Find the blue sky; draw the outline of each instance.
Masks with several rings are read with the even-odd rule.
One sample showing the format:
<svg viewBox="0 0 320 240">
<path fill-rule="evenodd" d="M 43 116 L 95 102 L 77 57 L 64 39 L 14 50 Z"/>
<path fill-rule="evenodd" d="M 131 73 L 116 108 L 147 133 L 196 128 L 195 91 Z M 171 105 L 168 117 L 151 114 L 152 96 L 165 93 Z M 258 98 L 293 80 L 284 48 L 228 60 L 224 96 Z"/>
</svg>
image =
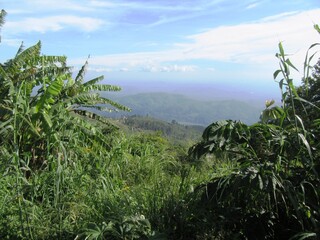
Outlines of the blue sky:
<svg viewBox="0 0 320 240">
<path fill-rule="evenodd" d="M 123 84 L 124 82 L 152 84 L 161 81 L 165 84 L 173 82 L 183 84 L 192 82 L 200 84 L 205 83 L 215 84 L 229 88 L 247 89 L 249 94 L 253 92 L 274 94 L 277 88 L 272 76 L 278 65 L 275 55 L 279 41 L 283 42 L 286 52 L 292 54 L 291 59 L 300 68 L 303 62 L 304 55 L 309 45 L 320 40 L 318 35 L 313 29 L 313 23 L 320 24 L 320 5 L 318 0 L 245 0 L 239 1 L 231 0 L 86 0 L 1 0 L 1 7 L 8 12 L 6 22 L 1 31 L 2 41 L 0 45 L 1 62 L 13 57 L 22 41 L 26 47 L 35 44 L 38 40 L 42 40 L 42 53 L 49 55 L 66 55 L 70 65 L 75 66 L 75 70 L 84 63 L 89 54 L 89 76 L 106 75 L 106 82 Z M 301 73 L 295 73 L 296 82 L 300 83 Z"/>
</svg>

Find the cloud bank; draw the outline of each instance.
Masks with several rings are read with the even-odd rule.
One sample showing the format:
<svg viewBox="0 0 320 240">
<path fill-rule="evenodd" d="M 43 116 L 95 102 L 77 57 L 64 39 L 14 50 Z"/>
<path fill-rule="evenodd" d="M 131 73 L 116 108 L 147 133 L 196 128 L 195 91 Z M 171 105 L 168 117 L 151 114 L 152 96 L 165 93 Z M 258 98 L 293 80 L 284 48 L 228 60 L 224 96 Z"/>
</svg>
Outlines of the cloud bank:
<svg viewBox="0 0 320 240">
<path fill-rule="evenodd" d="M 52 31 L 57 31 L 62 30 L 69 27 L 73 27 L 78 28 L 85 32 L 90 32 L 94 31 L 98 29 L 106 23 L 102 20 L 94 18 L 88 17 L 81 17 L 69 15 L 61 15 L 57 16 L 38 18 L 27 18 L 20 21 L 11 21 L 5 24 L 5 28 L 11 29 L 11 32 L 16 32 L 20 33 L 27 32 L 37 32 L 44 33 Z"/>
<path fill-rule="evenodd" d="M 304 55 L 307 49 L 311 44 L 319 41 L 319 35 L 313 28 L 313 23 L 317 20 L 320 15 L 320 8 L 314 10 L 299 12 L 290 12 L 262 19 L 252 22 L 235 25 L 215 27 L 197 34 L 186 36 L 185 41 L 176 43 L 167 50 L 148 52 L 139 52 L 124 54 L 109 54 L 97 56 L 93 56 L 90 60 L 90 64 L 102 67 L 115 68 L 124 67 L 129 70 L 158 71 L 195 71 L 196 67 L 192 64 L 185 65 L 185 62 L 196 60 L 202 60 L 235 63 L 264 64 L 269 64 L 275 62 L 274 54 L 278 51 L 277 46 L 279 42 L 282 42 L 287 52 L 292 54 L 292 59 L 300 65 L 304 59 Z M 71 64 L 81 64 L 84 59 L 72 59 Z M 176 65 L 169 64 L 174 61 Z"/>
</svg>

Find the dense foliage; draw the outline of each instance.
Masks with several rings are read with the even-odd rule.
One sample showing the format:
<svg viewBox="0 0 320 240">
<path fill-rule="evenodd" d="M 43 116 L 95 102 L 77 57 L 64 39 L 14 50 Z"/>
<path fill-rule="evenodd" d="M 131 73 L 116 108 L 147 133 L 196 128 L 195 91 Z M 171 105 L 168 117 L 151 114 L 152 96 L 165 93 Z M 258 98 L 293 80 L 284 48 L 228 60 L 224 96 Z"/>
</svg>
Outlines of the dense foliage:
<svg viewBox="0 0 320 240">
<path fill-rule="evenodd" d="M 281 73 L 282 77 L 278 82 L 282 93 L 282 106 L 271 107 L 273 103 L 269 100 L 266 104 L 266 108 L 261 115 L 261 122 L 248 126 L 240 122 L 228 121 L 223 121 L 211 124 L 203 133 L 203 140 L 192 148 L 190 153 L 196 160 L 208 154 L 218 155 L 222 152 L 240 165 L 235 171 L 230 174 L 212 179 L 209 183 L 204 185 L 206 191 L 202 200 L 207 211 L 204 215 L 208 222 L 214 223 L 215 233 L 223 238 L 258 239 L 319 239 L 320 226 L 319 197 L 320 182 L 319 141 L 319 111 L 317 99 L 319 90 L 318 86 L 319 82 L 315 79 L 319 66 L 315 67 L 313 78 L 309 78 L 307 73 L 304 78 L 303 85 L 297 89 L 293 86 L 293 80 L 290 75 L 290 70 L 296 69 L 284 52 L 282 44 L 280 42 L 278 56 L 280 63 L 280 68 L 273 74 L 276 80 Z M 310 62 L 314 55 L 306 58 L 304 69 L 308 72 L 311 67 Z"/>
<path fill-rule="evenodd" d="M 278 82 L 282 93 L 282 106 L 273 106 L 271 101 L 267 102 L 259 122 L 250 126 L 238 121 L 225 120 L 212 123 L 204 131 L 201 140 L 190 148 L 188 156 L 185 150 L 189 145 L 194 135 L 179 135 L 183 130 L 192 130 L 179 125 L 174 121 L 164 124 L 149 118 L 143 119 L 127 118 L 126 123 L 131 129 L 139 127 L 139 131 L 127 131 L 113 121 L 95 114 L 94 109 L 101 111 L 117 109 L 130 110 L 108 98 L 105 93 L 101 96 L 101 91 L 120 91 L 119 87 L 99 83 L 103 76 L 84 82 L 86 62 L 74 79 L 64 56 L 41 56 L 41 42 L 24 50 L 22 45 L 13 58 L 0 65 L 0 239 L 7 239 L 315 239 L 319 239 L 320 226 L 319 135 L 319 61 L 312 72 L 310 63 L 315 54 L 306 57 L 302 86 L 296 88 L 289 72 L 296 68 L 287 57 L 280 42 L 278 57 L 281 66 L 273 75 Z M 141 125 L 159 129 L 157 133 L 141 131 Z M 161 135 L 159 131 L 169 135 L 173 134 L 179 137 L 179 143 Z M 4 23 L 5 11 L 0 12 L 0 26 Z M 318 45 L 311 45 L 310 51 Z"/>
<path fill-rule="evenodd" d="M 24 50 L 22 45 L 13 58 L 0 65 L 0 157 L 1 161 L 0 170 L 1 174 L 0 187 L 0 239 L 131 239 L 167 236 L 174 236 L 184 231 L 182 224 L 184 220 L 179 211 L 184 205 L 185 196 L 207 176 L 175 159 L 172 144 L 159 134 L 139 133 L 127 136 L 115 126 L 91 113 L 91 109 L 106 110 L 118 109 L 127 110 L 127 108 L 100 95 L 100 91 L 119 91 L 120 87 L 98 84 L 104 77 L 100 77 L 84 82 L 85 64 L 76 77 L 72 78 L 71 69 L 66 64 L 66 57 L 41 55 L 41 42 Z M 177 231 L 177 224 L 182 226 Z"/>
<path fill-rule="evenodd" d="M 127 127 L 127 132 L 145 131 L 154 132 L 158 132 L 165 137 L 178 144 L 180 143 L 184 145 L 189 145 L 200 139 L 200 136 L 205 127 L 197 125 L 183 125 L 178 123 L 177 121 L 173 120 L 170 123 L 162 120 L 156 119 L 152 117 L 148 116 L 143 116 L 131 115 L 133 116 L 124 117 L 113 122 L 119 123 L 120 128 L 126 130 Z"/>
</svg>

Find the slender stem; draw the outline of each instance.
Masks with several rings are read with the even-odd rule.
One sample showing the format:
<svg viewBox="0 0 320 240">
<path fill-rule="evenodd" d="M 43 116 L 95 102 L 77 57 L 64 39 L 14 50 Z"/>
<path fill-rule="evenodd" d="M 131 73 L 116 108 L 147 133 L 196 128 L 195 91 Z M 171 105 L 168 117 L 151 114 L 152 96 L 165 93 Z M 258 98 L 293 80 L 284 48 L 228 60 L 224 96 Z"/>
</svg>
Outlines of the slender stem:
<svg viewBox="0 0 320 240">
<path fill-rule="evenodd" d="M 14 152 L 13 156 L 14 156 L 15 169 L 16 175 L 16 188 L 18 201 L 19 209 L 19 214 L 20 224 L 22 235 L 23 236 L 25 236 L 23 222 L 23 212 L 22 203 L 21 201 L 23 197 L 21 192 L 20 191 L 20 170 L 19 151 L 18 130 L 17 116 L 18 114 L 18 100 L 20 97 L 21 90 L 23 83 L 22 83 L 14 99 L 13 120 L 13 130 L 14 128 L 13 134 Z"/>
</svg>

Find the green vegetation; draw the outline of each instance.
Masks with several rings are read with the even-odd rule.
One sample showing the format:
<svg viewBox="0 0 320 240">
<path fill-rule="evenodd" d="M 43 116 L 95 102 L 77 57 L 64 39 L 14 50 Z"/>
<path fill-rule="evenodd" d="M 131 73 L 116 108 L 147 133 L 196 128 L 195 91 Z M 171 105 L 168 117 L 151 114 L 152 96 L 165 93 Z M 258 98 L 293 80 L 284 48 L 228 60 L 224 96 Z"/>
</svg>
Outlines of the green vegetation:
<svg viewBox="0 0 320 240">
<path fill-rule="evenodd" d="M 258 123 L 247 125 L 239 121 L 223 120 L 210 124 L 203 132 L 201 140 L 197 140 L 197 131 L 195 127 L 178 125 L 176 121 L 166 123 L 147 117 L 130 117 L 120 120 L 107 119 L 92 113 L 93 109 L 110 111 L 114 109 L 129 110 L 128 108 L 100 95 L 101 91 L 119 91 L 120 87 L 99 84 L 103 76 L 84 82 L 86 63 L 74 79 L 64 57 L 40 55 L 41 43 L 25 49 L 21 46 L 15 56 L 0 66 L 0 238 L 5 239 L 314 239 L 320 239 L 320 218 L 319 141 L 320 127 L 318 97 L 319 73 L 319 62 L 311 76 L 310 62 L 315 55 L 307 56 L 304 67 L 305 73 L 302 86 L 295 88 L 289 72 L 295 68 L 285 54 L 281 42 L 277 56 L 280 62 L 280 69 L 273 75 L 278 81 L 282 94 L 282 106 L 274 106 L 268 101 Z M 4 21 L 5 11 L 0 12 L 0 26 Z M 314 27 L 320 33 L 319 26 Z"/>
<path fill-rule="evenodd" d="M 248 103 L 235 100 L 207 101 L 201 101 L 186 97 L 182 95 L 166 93 L 140 93 L 140 94 L 124 96 L 113 96 L 117 101 L 131 108 L 132 112 L 128 113 L 124 113 L 121 115 L 133 115 L 150 116 L 170 122 L 173 120 L 183 124 L 194 125 L 199 125 L 206 126 L 213 122 L 225 119 L 240 120 L 245 123 L 252 124 L 259 120 L 259 115 L 263 109 L 249 104 Z M 120 112 L 116 114 L 112 114 L 111 116 L 119 116 Z"/>
<path fill-rule="evenodd" d="M 202 141 L 194 146 L 189 152 L 196 160 L 207 154 L 219 155 L 222 153 L 227 154 L 228 158 L 239 163 L 237 170 L 228 175 L 215 177 L 207 184 L 203 186 L 206 190 L 202 200 L 207 212 L 203 215 L 207 222 L 214 222 L 215 233 L 225 239 L 316 239 L 320 239 L 319 191 L 320 187 L 319 174 L 319 119 L 313 117 L 318 116 L 319 108 L 316 104 L 300 97 L 289 72 L 296 69 L 284 52 L 282 44 L 280 42 L 278 56 L 281 68 L 274 73 L 275 80 L 281 74 L 279 84 L 282 94 L 282 106 L 271 107 L 273 102 L 267 102 L 265 111 L 261 114 L 261 122 L 248 126 L 240 122 L 228 121 L 223 121 L 211 124 L 204 132 Z M 307 57 L 304 65 L 305 73 L 303 84 L 298 90 L 310 91 L 314 90 L 316 80 L 308 76 L 311 61 L 314 55 Z M 298 113 L 302 113 L 301 107 L 297 108 L 297 103 L 308 109 L 304 114 L 310 114 L 306 125 Z M 319 28 L 315 26 L 319 33 Z"/>
<path fill-rule="evenodd" d="M 143 131 L 146 132 L 157 132 L 161 133 L 164 137 L 168 138 L 173 142 L 184 144 L 187 144 L 189 140 L 191 144 L 196 141 L 200 140 L 200 136 L 204 129 L 204 127 L 195 125 L 182 125 L 174 120 L 170 123 L 150 117 L 146 116 L 139 116 L 134 115 L 126 117 L 113 122 L 123 125 L 120 128 L 130 133 L 131 132 Z"/>
</svg>

